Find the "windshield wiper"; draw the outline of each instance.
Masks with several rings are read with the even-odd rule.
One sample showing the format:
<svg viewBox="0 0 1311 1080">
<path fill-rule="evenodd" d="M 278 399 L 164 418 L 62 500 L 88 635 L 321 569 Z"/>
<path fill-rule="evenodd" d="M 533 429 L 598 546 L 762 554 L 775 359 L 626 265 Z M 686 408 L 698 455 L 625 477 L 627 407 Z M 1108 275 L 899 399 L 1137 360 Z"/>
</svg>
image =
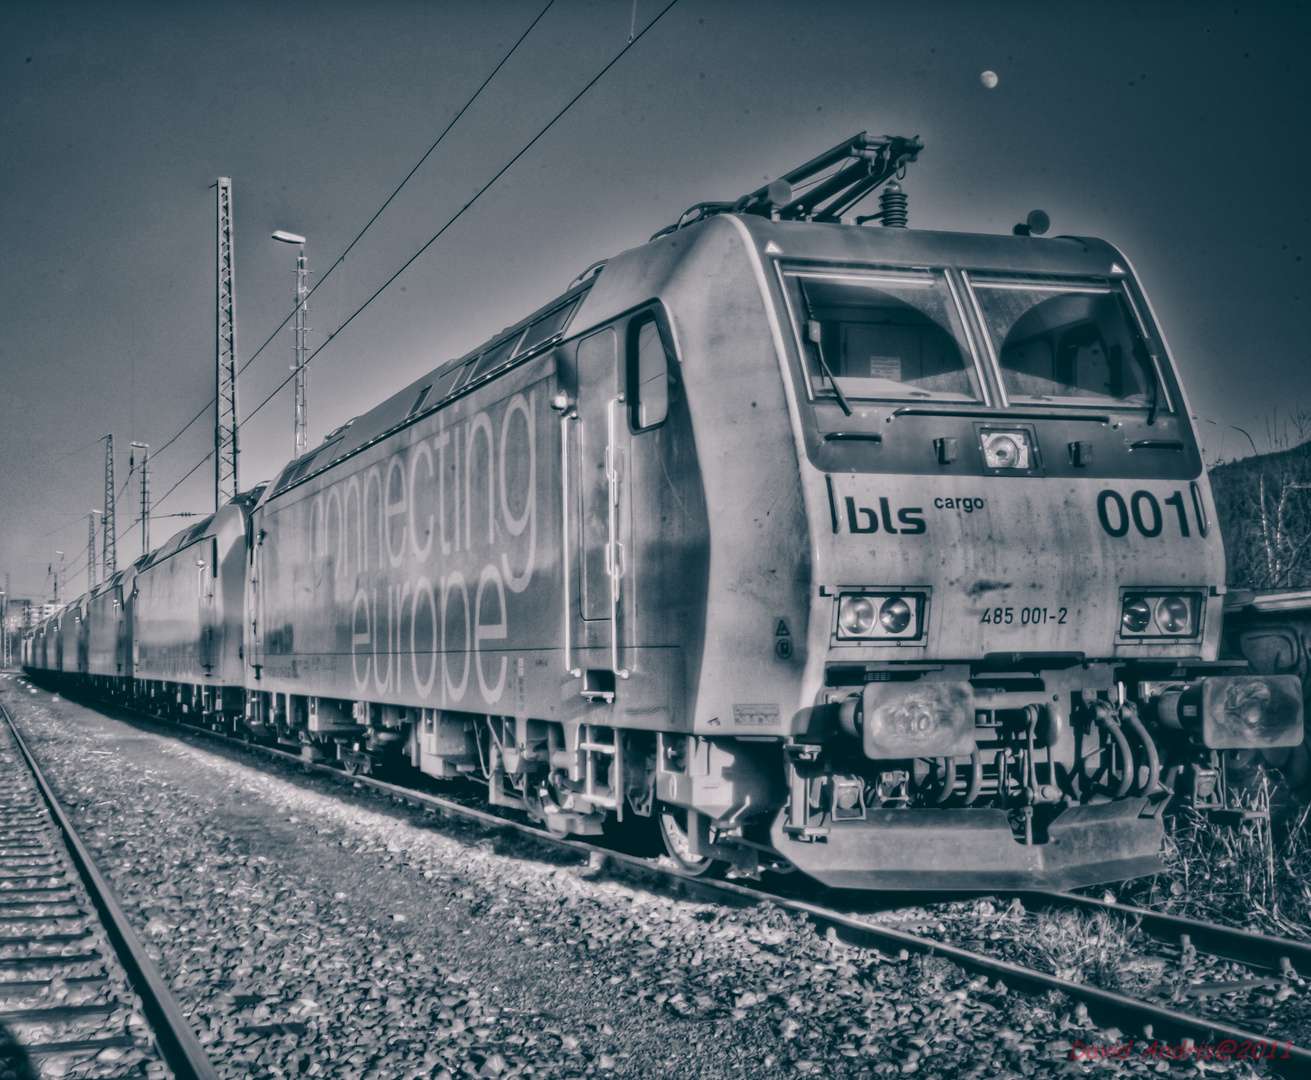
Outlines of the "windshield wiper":
<svg viewBox="0 0 1311 1080">
<path fill-rule="evenodd" d="M 807 338 L 814 344 L 821 369 L 832 387 L 839 403 L 846 416 L 851 416 L 853 411 L 839 385 L 824 356 L 821 342 L 820 323 L 814 316 L 812 307 L 806 291 L 804 281 L 797 279 L 807 316 Z"/>
<path fill-rule="evenodd" d="M 1153 390 L 1152 401 L 1146 421 L 1147 426 L 1153 426 L 1158 412 L 1161 394 L 1161 388 L 1159 384 L 1160 375 L 1155 356 L 1151 357 L 1153 362 L 1149 370 Z"/>
</svg>

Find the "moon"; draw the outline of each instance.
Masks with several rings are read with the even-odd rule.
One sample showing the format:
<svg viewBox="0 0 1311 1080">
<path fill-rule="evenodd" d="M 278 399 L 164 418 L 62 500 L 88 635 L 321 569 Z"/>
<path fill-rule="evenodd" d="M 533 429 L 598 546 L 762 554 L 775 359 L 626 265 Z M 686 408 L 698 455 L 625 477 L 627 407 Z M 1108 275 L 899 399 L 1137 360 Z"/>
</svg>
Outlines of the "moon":
<svg viewBox="0 0 1311 1080">
<path fill-rule="evenodd" d="M 986 70 L 980 74 L 980 81 L 985 88 L 992 89 L 998 85 L 999 80 L 997 75 L 994 71 Z"/>
</svg>

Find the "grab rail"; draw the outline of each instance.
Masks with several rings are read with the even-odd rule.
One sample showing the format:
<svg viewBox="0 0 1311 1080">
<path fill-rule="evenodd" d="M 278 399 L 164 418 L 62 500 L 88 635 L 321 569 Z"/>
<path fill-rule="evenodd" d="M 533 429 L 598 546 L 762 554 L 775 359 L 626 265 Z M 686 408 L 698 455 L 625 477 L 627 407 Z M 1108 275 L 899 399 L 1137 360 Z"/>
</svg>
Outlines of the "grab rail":
<svg viewBox="0 0 1311 1080">
<path fill-rule="evenodd" d="M 609 578 L 611 599 L 611 664 L 613 673 L 620 678 L 629 678 L 629 670 L 619 667 L 618 624 L 620 592 L 620 580 L 624 573 L 622 554 L 624 548 L 617 542 L 619 495 L 619 471 L 615 432 L 615 407 L 624 401 L 624 394 L 620 395 L 609 402 L 607 408 L 607 440 L 605 468 L 609 488 L 608 507 L 608 540 L 605 553 L 607 574 Z"/>
<path fill-rule="evenodd" d="M 566 671 L 573 678 L 581 677 L 581 669 L 573 667 L 571 648 L 571 628 L 572 624 L 570 574 L 571 553 L 568 540 L 569 534 L 569 423 L 578 416 L 575 411 L 570 411 L 561 417 L 562 457 L 562 538 L 564 641 L 564 656 Z"/>
</svg>

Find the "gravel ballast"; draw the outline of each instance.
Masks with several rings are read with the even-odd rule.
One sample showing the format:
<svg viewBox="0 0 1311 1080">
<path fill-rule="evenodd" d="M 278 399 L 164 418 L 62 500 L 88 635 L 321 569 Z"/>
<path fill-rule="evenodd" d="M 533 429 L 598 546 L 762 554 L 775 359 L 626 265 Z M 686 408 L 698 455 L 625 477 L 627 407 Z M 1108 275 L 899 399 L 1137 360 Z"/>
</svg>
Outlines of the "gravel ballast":
<svg viewBox="0 0 1311 1080">
<path fill-rule="evenodd" d="M 1199 1074 L 1198 1064 L 1141 1056 L 1152 1044 L 1139 1035 L 1128 1057 L 1072 1062 L 1071 1047 L 1128 1043 L 1129 1036 L 1099 1029 L 1066 998 L 1017 994 L 937 958 L 892 958 L 819 936 L 811 924 L 774 907 L 730 908 L 627 882 L 544 845 L 417 810 L 160 725 L 114 716 L 3 679 L 0 693 L 217 1065 L 226 1077 L 454 1078 L 459 1077 L 668 1077 L 917 1076 L 951 1078 Z M 1260 1076 L 1260 1064 L 1204 1062 L 1205 1075 Z"/>
</svg>

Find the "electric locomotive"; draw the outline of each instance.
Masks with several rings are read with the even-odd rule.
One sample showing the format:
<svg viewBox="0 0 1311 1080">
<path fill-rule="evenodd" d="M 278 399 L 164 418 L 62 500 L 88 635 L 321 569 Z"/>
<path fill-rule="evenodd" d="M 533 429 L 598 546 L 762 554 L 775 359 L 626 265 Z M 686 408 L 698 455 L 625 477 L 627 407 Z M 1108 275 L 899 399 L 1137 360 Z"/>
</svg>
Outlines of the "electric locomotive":
<svg viewBox="0 0 1311 1080">
<path fill-rule="evenodd" d="M 1154 872 L 1170 798 L 1222 806 L 1226 749 L 1296 746 L 1302 739 L 1302 693 L 1295 675 L 1257 676 L 1218 658 L 1225 574 L 1214 507 L 1178 376 L 1146 299 L 1123 253 L 1099 239 L 912 231 L 897 177 L 921 150 L 919 140 L 859 135 L 738 201 L 700 204 L 650 241 L 590 269 L 559 298 L 339 428 L 241 507 L 244 598 L 205 619 L 174 611 L 206 603 L 206 556 L 196 559 L 195 594 L 160 601 L 177 639 L 164 668 L 144 652 L 143 578 L 192 543 L 176 539 L 137 565 L 132 695 L 364 770 L 399 759 L 429 775 L 482 780 L 492 803 L 517 806 L 562 834 L 651 826 L 688 873 L 787 864 L 831 885 L 867 888 L 1067 887 Z M 229 660 L 203 665 L 205 625 L 218 626 Z M 879 213 L 854 218 L 855 204 L 882 186 Z"/>
</svg>

